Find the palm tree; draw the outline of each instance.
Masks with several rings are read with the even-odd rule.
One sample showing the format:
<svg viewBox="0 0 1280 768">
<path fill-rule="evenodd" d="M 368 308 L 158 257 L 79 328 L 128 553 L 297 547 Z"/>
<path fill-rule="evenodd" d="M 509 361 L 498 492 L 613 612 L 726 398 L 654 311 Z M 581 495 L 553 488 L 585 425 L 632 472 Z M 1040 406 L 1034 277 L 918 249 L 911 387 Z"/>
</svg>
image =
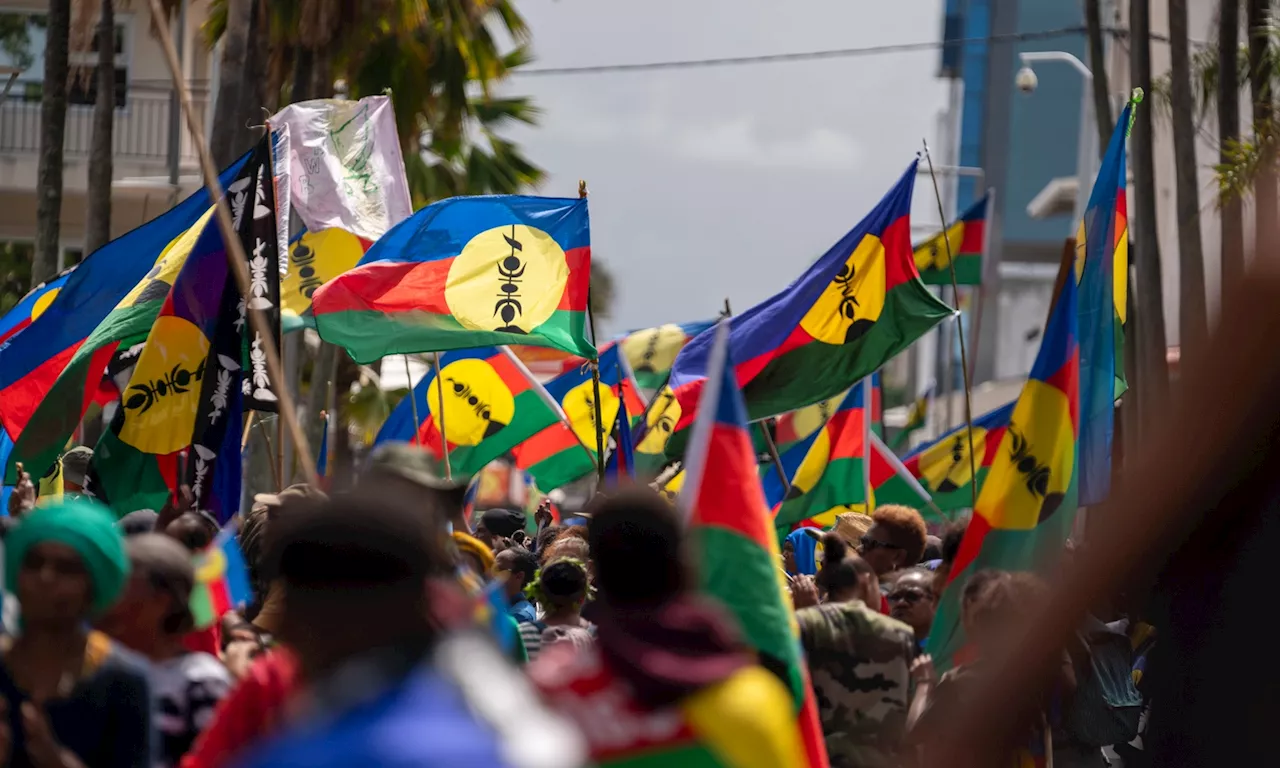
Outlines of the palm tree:
<svg viewBox="0 0 1280 768">
<path fill-rule="evenodd" d="M 1136 272 L 1135 288 L 1141 302 L 1141 312 L 1132 312 L 1130 322 L 1135 325 L 1140 365 L 1142 423 L 1147 424 L 1163 415 L 1163 406 L 1168 400 L 1167 338 L 1164 318 L 1162 281 L 1157 229 L 1153 143 L 1153 117 L 1150 109 L 1138 109 L 1131 134 L 1134 182 L 1135 187 L 1134 226 L 1135 244 L 1130 256 Z M 1150 47 L 1150 0 L 1133 0 L 1130 4 L 1130 78 L 1133 85 L 1152 85 Z"/>
<path fill-rule="evenodd" d="M 1218 84 L 1217 88 L 1218 124 L 1220 147 L 1219 162 L 1224 166 L 1230 162 L 1231 147 L 1240 140 L 1239 95 L 1240 86 L 1238 63 L 1240 55 L 1239 44 L 1239 0 L 1221 0 L 1218 39 Z M 1234 285 L 1244 276 L 1244 259 L 1243 214 L 1239 196 L 1229 195 L 1220 200 L 1221 230 L 1221 258 L 1222 282 L 1224 287 Z"/>
<path fill-rule="evenodd" d="M 1274 32 L 1271 27 L 1271 10 L 1269 0 L 1247 0 L 1246 19 L 1249 31 L 1249 80 L 1253 112 L 1255 144 L 1262 150 L 1254 182 L 1254 190 L 1257 220 L 1256 241 L 1259 245 L 1276 243 L 1277 230 L 1277 206 L 1280 201 L 1277 196 L 1276 154 L 1273 145 L 1276 134 L 1273 95 L 1271 86 L 1274 64 L 1271 53 L 1270 37 Z"/>
<path fill-rule="evenodd" d="M 219 63 L 220 76 L 214 104 L 215 118 L 210 137 L 210 152 L 217 167 L 222 168 L 230 165 L 238 155 L 237 148 L 246 148 L 253 140 L 247 125 L 249 116 L 241 113 L 241 91 L 251 82 L 235 74 L 250 71 L 246 68 L 250 39 L 250 30 L 254 7 L 254 0 L 227 0 L 222 8 L 225 15 Z"/>
<path fill-rule="evenodd" d="M 46 20 L 46 46 L 43 53 L 45 66 L 42 88 L 41 143 L 37 176 L 37 221 L 31 280 L 32 287 L 55 274 L 59 263 L 61 218 L 63 191 L 63 162 L 69 75 L 69 45 L 71 18 L 71 0 L 50 0 Z"/>
<path fill-rule="evenodd" d="M 1093 75 L 1091 79 L 1095 116 L 1099 135 L 1099 153 L 1100 157 L 1104 154 L 1114 128 L 1105 55 L 1105 48 L 1101 20 L 1100 0 L 1085 0 L 1085 12 L 1090 62 Z"/>
<path fill-rule="evenodd" d="M 97 35 L 98 57 L 96 72 L 96 89 L 89 159 L 87 194 L 87 216 L 84 247 L 84 254 L 92 253 L 111 239 L 111 188 L 113 172 L 113 130 L 116 105 L 115 70 L 115 28 L 113 0 L 101 0 Z"/>
<path fill-rule="evenodd" d="M 1169 0 L 1171 68 L 1171 101 L 1176 180 L 1176 203 L 1180 273 L 1180 340 L 1182 359 L 1195 364 L 1207 339 L 1207 318 L 1195 142 L 1196 132 L 1192 114 L 1194 103 L 1191 81 L 1191 67 L 1188 36 L 1188 17 L 1186 0 Z"/>
</svg>

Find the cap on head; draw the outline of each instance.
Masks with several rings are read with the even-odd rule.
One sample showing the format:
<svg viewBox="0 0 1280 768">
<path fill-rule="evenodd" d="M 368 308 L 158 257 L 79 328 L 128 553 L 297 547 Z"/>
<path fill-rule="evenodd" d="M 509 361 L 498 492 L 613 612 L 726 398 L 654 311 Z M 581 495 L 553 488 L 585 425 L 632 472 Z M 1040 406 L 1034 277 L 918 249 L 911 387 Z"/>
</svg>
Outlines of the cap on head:
<svg viewBox="0 0 1280 768">
<path fill-rule="evenodd" d="M 78 446 L 66 452 L 61 458 L 64 483 L 71 483 L 81 487 L 84 486 L 89 466 L 94 454 L 93 449 L 86 446 Z"/>
<path fill-rule="evenodd" d="M 125 514 L 117 523 L 124 536 L 128 537 L 140 534 L 153 532 L 158 518 L 158 513 L 150 509 L 140 509 Z"/>
<path fill-rule="evenodd" d="M 381 471 L 395 475 L 432 490 L 445 491 L 460 491 L 465 494 L 466 485 L 447 480 L 438 476 L 438 462 L 430 452 L 411 443 L 395 441 L 381 444 L 376 447 L 370 456 L 368 468 L 372 471 Z"/>
<path fill-rule="evenodd" d="M 499 537 L 508 538 L 518 531 L 524 530 L 526 525 L 526 516 L 524 512 L 512 509 L 495 508 L 484 511 L 481 515 L 480 521 L 488 532 Z"/>
<path fill-rule="evenodd" d="M 298 501 L 322 502 L 328 499 L 325 493 L 307 484 L 295 484 L 276 494 L 255 494 L 253 508 L 257 510 L 278 508 L 291 502 Z"/>
<path fill-rule="evenodd" d="M 172 597 L 174 605 L 173 633 L 187 631 L 193 623 L 189 608 L 190 597 L 195 584 L 195 574 L 191 554 L 182 544 L 169 536 L 157 533 L 143 533 L 127 538 L 125 548 L 135 573 L 143 573 L 150 579 L 153 586 L 166 592 Z"/>
</svg>

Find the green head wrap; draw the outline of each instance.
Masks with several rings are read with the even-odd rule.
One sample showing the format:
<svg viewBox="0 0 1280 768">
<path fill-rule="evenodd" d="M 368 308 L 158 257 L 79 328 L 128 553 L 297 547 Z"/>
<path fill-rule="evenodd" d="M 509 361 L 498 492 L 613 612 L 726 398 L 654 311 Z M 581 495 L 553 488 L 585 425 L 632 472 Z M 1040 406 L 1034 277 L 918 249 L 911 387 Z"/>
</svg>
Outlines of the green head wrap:
<svg viewBox="0 0 1280 768">
<path fill-rule="evenodd" d="M 115 524 L 115 518 L 106 508 L 86 498 L 75 498 L 32 510 L 10 531 L 5 541 L 5 580 L 11 591 L 15 588 L 19 571 L 29 549 L 40 543 L 53 542 L 69 546 L 79 554 L 91 579 L 93 592 L 92 614 L 100 614 L 113 604 L 121 592 L 130 568 L 123 544 L 123 539 Z"/>
</svg>

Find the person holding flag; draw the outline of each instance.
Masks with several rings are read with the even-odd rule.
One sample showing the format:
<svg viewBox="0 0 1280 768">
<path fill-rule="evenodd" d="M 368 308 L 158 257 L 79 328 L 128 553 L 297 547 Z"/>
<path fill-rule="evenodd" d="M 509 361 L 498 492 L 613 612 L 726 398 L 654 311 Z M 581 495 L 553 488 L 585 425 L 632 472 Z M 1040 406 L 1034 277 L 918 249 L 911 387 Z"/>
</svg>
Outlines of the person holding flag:
<svg viewBox="0 0 1280 768">
<path fill-rule="evenodd" d="M 684 527 L 677 513 L 657 492 L 633 486 L 592 504 L 589 538 L 598 590 L 597 643 L 584 649 L 561 643 L 546 647 L 529 671 L 548 704 L 575 720 L 589 742 L 592 763 L 601 767 L 633 765 L 643 754 L 657 764 L 721 766 L 725 768 L 796 768 L 804 764 L 788 693 L 776 676 L 755 663 L 729 617 L 714 604 L 695 595 L 683 557 Z"/>
</svg>

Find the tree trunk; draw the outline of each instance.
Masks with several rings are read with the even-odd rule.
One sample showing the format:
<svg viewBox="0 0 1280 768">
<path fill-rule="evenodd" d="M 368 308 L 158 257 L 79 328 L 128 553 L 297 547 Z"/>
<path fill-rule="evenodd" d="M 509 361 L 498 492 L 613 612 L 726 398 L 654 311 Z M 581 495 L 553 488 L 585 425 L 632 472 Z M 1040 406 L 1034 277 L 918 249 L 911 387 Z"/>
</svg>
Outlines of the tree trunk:
<svg viewBox="0 0 1280 768">
<path fill-rule="evenodd" d="M 295 51 L 294 68 L 292 75 L 292 87 L 290 93 L 291 104 L 312 99 L 311 91 L 314 80 L 314 65 L 315 59 L 313 50 L 300 45 Z"/>
<path fill-rule="evenodd" d="M 250 72 L 267 73 L 254 79 L 255 87 L 242 89 L 242 100 L 253 112 L 255 116 L 264 117 L 273 114 L 279 109 L 280 91 L 282 80 L 275 80 L 271 71 L 271 46 L 269 16 L 266 0 L 253 0 L 253 7 L 247 58 Z"/>
<path fill-rule="evenodd" d="M 111 240 L 111 217 L 113 165 L 113 133 L 116 95 L 115 84 L 115 45 L 113 0 L 101 0 L 100 18 L 98 28 L 97 90 L 95 100 L 87 185 L 87 217 L 83 252 L 86 256 Z"/>
<path fill-rule="evenodd" d="M 37 182 L 37 223 L 31 277 L 33 287 L 52 276 L 57 270 L 59 261 L 61 212 L 63 193 L 63 160 L 68 92 L 71 0 L 50 0 L 47 13 L 46 44 L 44 52 L 45 67 L 42 91 L 41 140 Z"/>
<path fill-rule="evenodd" d="M 259 77 L 247 68 L 250 31 L 254 0 L 227 0 L 227 23 L 221 42 L 222 47 L 219 68 L 219 82 L 215 105 L 215 112 L 210 141 L 210 150 L 217 168 L 225 168 L 247 149 L 252 141 L 252 134 L 246 126 L 252 116 L 242 113 L 241 89 L 252 89 Z"/>
<path fill-rule="evenodd" d="M 1268 0 L 1247 0 L 1247 24 L 1249 31 L 1250 88 L 1253 107 L 1254 130 L 1259 146 L 1264 148 L 1255 181 L 1256 227 L 1256 249 L 1261 253 L 1263 249 L 1273 247 L 1277 240 L 1277 219 L 1278 211 L 1275 140 L 1275 121 L 1273 95 L 1270 79 L 1271 72 L 1269 42 L 1272 19 Z"/>
<path fill-rule="evenodd" d="M 1240 86 L 1238 67 L 1239 41 L 1239 0 L 1221 0 L 1218 48 L 1218 118 L 1220 149 L 1220 162 L 1225 165 L 1230 162 L 1228 147 L 1240 138 L 1239 97 Z M 1238 194 L 1228 193 L 1220 197 L 1222 295 L 1226 295 L 1231 287 L 1236 285 L 1244 274 L 1244 249 L 1242 204 Z"/>
<path fill-rule="evenodd" d="M 1188 30 L 1187 0 L 1169 0 L 1169 17 L 1171 64 L 1171 94 L 1172 126 L 1176 179 L 1176 204 L 1180 275 L 1180 365 L 1194 365 L 1199 361 L 1207 336 L 1207 319 L 1195 143 L 1196 131 L 1193 119 L 1194 104 L 1191 84 Z"/>
<path fill-rule="evenodd" d="M 1085 10 L 1089 47 L 1089 55 L 1092 72 L 1092 86 L 1095 114 L 1099 135 L 1098 149 L 1100 158 L 1105 154 L 1114 127 L 1105 54 L 1105 48 L 1101 22 L 1100 0 L 1085 0 Z"/>
<path fill-rule="evenodd" d="M 309 98 L 316 99 L 332 98 L 334 94 L 333 88 L 334 80 L 333 72 L 332 43 L 313 50 L 312 73 L 312 81 L 309 90 Z"/>
<path fill-rule="evenodd" d="M 1134 247 L 1130 251 L 1130 259 L 1136 272 L 1135 291 L 1138 297 L 1138 310 L 1129 315 L 1130 333 L 1137 339 L 1142 370 L 1140 374 L 1143 390 L 1141 397 L 1142 423 L 1148 425 L 1163 417 L 1168 398 L 1167 340 L 1163 302 L 1162 274 L 1157 229 L 1152 109 L 1137 109 L 1131 136 L 1135 194 L 1133 223 Z M 1150 51 L 1150 0 L 1132 0 L 1130 7 L 1130 49 L 1131 83 L 1149 90 L 1152 82 Z"/>
</svg>

